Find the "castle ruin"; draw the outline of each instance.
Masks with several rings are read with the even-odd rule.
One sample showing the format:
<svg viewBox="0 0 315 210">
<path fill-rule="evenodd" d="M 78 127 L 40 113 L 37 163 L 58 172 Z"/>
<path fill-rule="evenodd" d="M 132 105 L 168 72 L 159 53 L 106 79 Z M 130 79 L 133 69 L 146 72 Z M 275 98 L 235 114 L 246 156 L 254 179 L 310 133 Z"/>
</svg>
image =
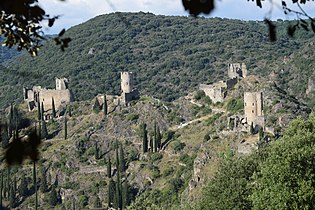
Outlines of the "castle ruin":
<svg viewBox="0 0 315 210">
<path fill-rule="evenodd" d="M 237 78 L 246 78 L 247 74 L 247 68 L 245 64 L 243 62 L 242 64 L 238 63 L 232 63 L 234 64 L 229 64 L 228 67 L 228 76 L 230 79 Z"/>
<path fill-rule="evenodd" d="M 134 88 L 133 79 L 134 81 L 134 76 L 132 72 L 121 72 L 121 100 L 122 104 L 128 106 L 131 101 L 139 97 L 139 93 L 137 89 Z"/>
<path fill-rule="evenodd" d="M 265 124 L 265 120 L 263 110 L 263 93 L 261 92 L 245 92 L 244 95 L 244 104 L 245 118 L 247 122 L 248 125 L 254 124 L 253 125 L 255 129 L 256 130 L 260 128 L 264 128 Z"/>
<path fill-rule="evenodd" d="M 203 84 L 199 84 L 199 89 L 204 91 L 207 96 L 209 96 L 213 103 L 222 102 L 223 102 L 227 95 L 227 91 L 231 89 L 237 84 L 239 80 L 246 77 L 247 75 L 247 69 L 245 64 L 234 63 L 228 65 L 228 75 L 229 79 L 226 81 L 220 81 L 209 85 Z"/>
<path fill-rule="evenodd" d="M 49 89 L 43 88 L 40 86 L 34 86 L 31 88 L 24 87 L 23 89 L 24 97 L 24 101 L 26 101 L 28 106 L 29 111 L 33 111 L 36 106 L 37 108 L 37 103 L 43 103 L 45 111 L 53 109 L 52 108 L 52 99 L 54 99 L 54 102 L 56 110 L 58 110 L 60 106 L 64 106 L 72 101 L 71 93 L 69 89 L 68 88 L 68 79 L 66 78 L 56 78 L 56 89 Z"/>
</svg>

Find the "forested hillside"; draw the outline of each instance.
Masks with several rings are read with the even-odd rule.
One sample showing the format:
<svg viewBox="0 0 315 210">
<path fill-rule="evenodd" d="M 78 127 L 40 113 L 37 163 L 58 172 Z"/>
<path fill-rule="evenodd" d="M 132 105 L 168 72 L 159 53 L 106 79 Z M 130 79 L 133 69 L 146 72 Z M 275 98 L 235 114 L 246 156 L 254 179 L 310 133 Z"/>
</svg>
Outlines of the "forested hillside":
<svg viewBox="0 0 315 210">
<path fill-rule="evenodd" d="M 71 29 L 64 35 L 73 39 L 65 52 L 61 52 L 54 42 L 48 42 L 41 50 L 38 57 L 32 58 L 28 55 L 24 55 L 12 61 L 8 66 L 9 70 L 0 74 L 0 90 L 2 94 L 0 100 L 0 106 L 4 106 L 12 102 L 12 93 L 19 97 L 15 100 L 22 100 L 22 86 L 40 85 L 48 87 L 54 87 L 54 77 L 68 77 L 76 100 L 83 100 L 90 99 L 98 93 L 104 93 L 119 94 L 119 71 L 133 71 L 136 76 L 136 85 L 142 94 L 148 94 L 164 100 L 171 101 L 185 94 L 200 83 L 209 83 L 225 77 L 228 63 L 235 62 L 246 62 L 250 74 L 267 75 L 273 70 L 280 71 L 278 64 L 282 63 L 284 56 L 288 57 L 315 39 L 313 34 L 299 30 L 294 40 L 286 36 L 286 27 L 291 23 L 281 21 L 276 23 L 278 27 L 278 41 L 274 43 L 269 42 L 267 27 L 262 22 L 233 20 L 217 18 L 202 18 L 163 16 L 158 16 L 147 13 L 115 13 L 96 17 Z M 305 82 L 299 90 L 304 91 L 306 87 Z M 282 85 L 287 85 L 289 80 L 285 80 Z M 294 65 L 295 60 L 291 59 L 290 64 Z M 88 54 L 93 47 L 94 53 Z"/>
</svg>

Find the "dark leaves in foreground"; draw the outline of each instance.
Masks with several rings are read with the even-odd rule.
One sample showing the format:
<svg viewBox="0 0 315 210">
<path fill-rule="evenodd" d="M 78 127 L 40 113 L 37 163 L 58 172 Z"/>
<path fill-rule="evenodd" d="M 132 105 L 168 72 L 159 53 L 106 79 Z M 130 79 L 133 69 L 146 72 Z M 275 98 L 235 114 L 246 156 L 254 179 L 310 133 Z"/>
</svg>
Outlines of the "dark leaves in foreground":
<svg viewBox="0 0 315 210">
<path fill-rule="evenodd" d="M 268 25 L 269 33 L 269 37 L 271 42 L 275 42 L 276 40 L 276 27 L 272 22 L 271 20 L 267 19 L 265 19 L 264 22 Z"/>
<path fill-rule="evenodd" d="M 189 13 L 195 17 L 199 15 L 201 13 L 208 14 L 213 10 L 215 6 L 214 5 L 214 0 L 182 0 L 183 5 L 185 9 L 189 11 Z"/>
<path fill-rule="evenodd" d="M 36 161 L 39 159 L 39 155 L 38 146 L 40 145 L 41 141 L 40 137 L 37 135 L 35 131 L 33 131 L 28 135 L 20 138 L 16 138 L 9 144 L 5 154 L 5 158 L 8 165 L 18 164 L 22 164 L 24 160 L 28 158 L 32 160 L 32 161 Z"/>
</svg>

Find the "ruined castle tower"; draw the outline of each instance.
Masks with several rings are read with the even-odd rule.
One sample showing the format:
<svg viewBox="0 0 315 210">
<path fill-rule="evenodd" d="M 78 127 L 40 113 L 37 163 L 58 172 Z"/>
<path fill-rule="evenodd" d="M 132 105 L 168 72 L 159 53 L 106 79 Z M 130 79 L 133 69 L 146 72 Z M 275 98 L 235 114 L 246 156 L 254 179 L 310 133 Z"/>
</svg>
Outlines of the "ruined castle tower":
<svg viewBox="0 0 315 210">
<path fill-rule="evenodd" d="M 131 72 L 121 72 L 121 92 L 122 90 L 121 96 L 122 100 L 122 104 L 127 105 L 133 100 L 139 97 L 139 93 L 138 90 L 133 87 L 133 73 Z"/>
<path fill-rule="evenodd" d="M 133 73 L 131 72 L 121 72 L 121 88 L 122 92 L 127 93 L 129 93 L 133 91 Z"/>
<path fill-rule="evenodd" d="M 264 127 L 263 107 L 263 96 L 262 92 L 245 92 L 244 95 L 244 102 L 245 118 L 247 121 L 248 125 L 251 125 L 252 122 L 254 126 L 258 125 L 259 126 Z"/>
<path fill-rule="evenodd" d="M 228 75 L 230 79 L 237 78 L 245 78 L 247 75 L 247 68 L 245 64 L 246 63 L 239 64 L 241 63 L 233 63 L 228 65 Z"/>
<path fill-rule="evenodd" d="M 64 90 L 68 89 L 68 79 L 66 78 L 57 78 L 55 79 L 56 81 L 56 90 Z"/>
</svg>

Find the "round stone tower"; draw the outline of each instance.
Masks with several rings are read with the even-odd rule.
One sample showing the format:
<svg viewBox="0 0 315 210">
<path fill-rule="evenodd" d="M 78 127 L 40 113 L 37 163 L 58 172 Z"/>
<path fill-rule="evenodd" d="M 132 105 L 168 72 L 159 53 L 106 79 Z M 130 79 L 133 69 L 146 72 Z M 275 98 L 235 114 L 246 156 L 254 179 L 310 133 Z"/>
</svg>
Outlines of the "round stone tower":
<svg viewBox="0 0 315 210">
<path fill-rule="evenodd" d="M 121 89 L 123 93 L 131 93 L 133 90 L 133 73 L 131 72 L 121 72 Z"/>
</svg>

